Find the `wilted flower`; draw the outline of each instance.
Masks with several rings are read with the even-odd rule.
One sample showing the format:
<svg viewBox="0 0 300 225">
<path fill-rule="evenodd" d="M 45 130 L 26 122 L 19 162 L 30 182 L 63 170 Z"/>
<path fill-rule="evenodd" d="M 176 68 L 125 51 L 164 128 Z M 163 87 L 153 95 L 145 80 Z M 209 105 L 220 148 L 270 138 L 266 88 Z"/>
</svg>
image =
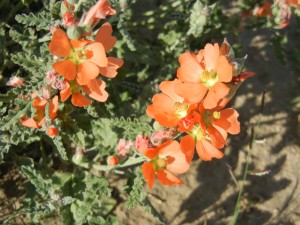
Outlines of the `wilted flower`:
<svg viewBox="0 0 300 225">
<path fill-rule="evenodd" d="M 129 154 L 130 150 L 130 149 L 133 145 L 134 144 L 130 141 L 126 141 L 125 139 L 120 139 L 117 146 L 117 155 L 122 158 Z"/>
<path fill-rule="evenodd" d="M 136 137 L 136 141 L 135 139 L 134 145 L 135 149 L 137 149 L 139 151 L 143 151 L 143 150 L 148 148 L 149 146 L 149 141 L 147 136 L 143 136 L 140 134 L 139 133 Z"/>
<path fill-rule="evenodd" d="M 12 76 L 6 84 L 8 86 L 20 86 L 24 83 L 24 79 L 17 76 Z"/>
</svg>

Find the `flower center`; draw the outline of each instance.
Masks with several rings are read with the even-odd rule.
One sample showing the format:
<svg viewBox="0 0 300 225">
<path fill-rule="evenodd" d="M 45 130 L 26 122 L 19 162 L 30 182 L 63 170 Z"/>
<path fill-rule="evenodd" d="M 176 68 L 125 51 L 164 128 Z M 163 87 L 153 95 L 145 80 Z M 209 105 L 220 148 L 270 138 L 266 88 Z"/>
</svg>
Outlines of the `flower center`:
<svg viewBox="0 0 300 225">
<path fill-rule="evenodd" d="M 187 112 L 189 105 L 187 104 L 182 103 L 178 102 L 175 102 L 174 106 L 175 108 L 175 112 L 176 116 L 180 118 L 184 118 L 187 114 Z"/>
<path fill-rule="evenodd" d="M 212 71 L 210 72 L 206 70 L 201 73 L 200 78 L 202 82 L 206 87 L 211 88 L 214 84 L 218 82 L 218 77 L 216 73 Z"/>
<path fill-rule="evenodd" d="M 194 128 L 189 134 L 197 140 L 204 139 L 206 139 L 206 136 L 204 132 L 201 128 L 202 127 L 196 126 Z"/>
<path fill-rule="evenodd" d="M 162 158 L 158 158 L 156 162 L 156 163 L 159 169 L 160 168 L 165 168 L 167 165 L 167 160 Z"/>
<path fill-rule="evenodd" d="M 216 119 L 220 119 L 221 117 L 221 113 L 219 111 L 215 111 L 214 113 L 213 111 L 213 118 Z"/>
<path fill-rule="evenodd" d="M 83 61 L 84 61 L 88 58 L 87 55 L 86 51 L 83 49 L 74 49 L 70 55 L 69 59 L 75 64 L 77 64 L 77 65 Z"/>
</svg>

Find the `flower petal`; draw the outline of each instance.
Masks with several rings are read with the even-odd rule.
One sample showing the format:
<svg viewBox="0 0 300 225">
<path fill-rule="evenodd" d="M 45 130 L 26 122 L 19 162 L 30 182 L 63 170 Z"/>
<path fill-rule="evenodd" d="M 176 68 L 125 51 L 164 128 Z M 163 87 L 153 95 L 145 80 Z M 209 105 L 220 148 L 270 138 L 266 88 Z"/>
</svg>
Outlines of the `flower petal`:
<svg viewBox="0 0 300 225">
<path fill-rule="evenodd" d="M 32 118 L 26 118 L 28 119 L 24 119 L 21 121 L 21 125 L 26 127 L 33 128 L 38 128 L 38 125 L 36 121 Z"/>
<path fill-rule="evenodd" d="M 218 61 L 217 70 L 217 75 L 219 79 L 220 82 L 230 82 L 232 80 L 233 68 L 231 64 L 229 62 L 225 56 L 220 56 Z"/>
<path fill-rule="evenodd" d="M 203 70 L 203 69 L 199 63 L 198 63 L 195 55 L 188 52 L 186 52 L 179 56 L 179 61 L 181 65 L 179 69 L 177 71 L 177 78 L 184 82 L 192 82 L 197 83 L 201 81 L 200 76 Z"/>
<path fill-rule="evenodd" d="M 100 80 L 94 79 L 95 80 L 91 80 L 87 85 L 83 86 L 82 87 L 83 91 L 87 94 L 92 98 L 100 102 L 104 102 L 106 101 L 108 97 L 108 93 L 105 90 L 106 84 L 105 82 Z"/>
<path fill-rule="evenodd" d="M 203 102 L 203 105 L 205 109 L 210 109 L 215 108 L 218 104 L 219 101 L 223 98 L 229 93 L 230 89 L 228 86 L 223 83 L 220 83 L 218 82 L 210 88 L 206 97 Z"/>
<path fill-rule="evenodd" d="M 158 155 L 159 151 L 159 149 L 157 148 L 144 148 L 146 149 L 142 149 L 141 152 L 147 157 L 151 159 L 153 159 Z"/>
<path fill-rule="evenodd" d="M 223 135 L 215 128 L 213 126 L 209 126 L 207 130 L 209 134 L 210 140 L 211 138 L 212 145 L 219 149 L 224 147 L 226 143 L 226 139 L 224 139 Z"/>
<path fill-rule="evenodd" d="M 208 89 L 207 88 L 207 87 L 199 83 L 177 83 L 179 84 L 174 84 L 174 86 L 176 93 L 184 98 L 185 102 L 189 103 L 190 104 L 198 103 L 202 101 L 206 94 Z"/>
<path fill-rule="evenodd" d="M 172 114 L 174 111 L 174 101 L 168 96 L 164 94 L 155 94 L 152 99 L 153 104 L 152 104 L 148 106 L 146 112 L 149 117 L 154 118 L 154 116 L 155 114 L 166 113 Z"/>
<path fill-rule="evenodd" d="M 104 47 L 106 52 L 113 48 L 116 43 L 117 40 L 116 37 L 112 36 L 112 27 L 110 23 L 106 22 L 100 27 L 96 35 L 95 40 L 96 42 L 100 42 Z"/>
<path fill-rule="evenodd" d="M 78 69 L 77 80 L 78 84 L 83 85 L 85 85 L 92 80 L 96 78 L 99 74 L 99 68 L 93 63 L 87 60 L 78 65 Z"/>
<path fill-rule="evenodd" d="M 76 76 L 77 70 L 76 66 L 72 61 L 68 60 L 62 60 L 64 61 L 59 61 L 53 64 L 53 67 L 56 72 L 62 75 L 65 79 L 69 80 L 73 80 Z"/>
<path fill-rule="evenodd" d="M 184 173 L 189 169 L 190 165 L 187 161 L 184 154 L 181 150 L 180 145 L 177 141 L 171 141 L 169 145 L 165 146 L 165 147 L 160 149 L 159 154 L 159 156 L 161 156 L 169 161 L 166 167 L 168 171 L 175 173 L 180 174 Z"/>
<path fill-rule="evenodd" d="M 89 61 L 99 66 L 100 67 L 105 67 L 108 65 L 108 61 L 106 55 L 105 50 L 102 44 L 96 42 L 88 45 L 87 44 L 86 51 L 88 57 L 88 61 Z"/>
<path fill-rule="evenodd" d="M 178 178 L 166 170 L 165 170 L 162 169 L 157 172 L 157 177 L 161 184 L 165 185 L 169 185 L 171 186 L 176 184 L 181 185 L 184 183 Z"/>
<path fill-rule="evenodd" d="M 206 46 L 204 48 L 204 59 L 206 70 L 210 71 L 215 69 L 216 68 L 220 53 L 219 48 L 219 46 L 216 42 L 214 45 L 210 44 L 206 44 Z"/>
<path fill-rule="evenodd" d="M 160 83 L 159 88 L 162 92 L 170 97 L 175 102 L 179 102 L 181 103 L 185 100 L 175 92 L 174 84 L 181 84 L 182 82 L 180 80 L 176 79 L 173 81 L 164 81 Z"/>
<path fill-rule="evenodd" d="M 49 106 L 49 115 L 52 121 L 57 115 L 58 107 L 58 96 L 56 96 L 58 95 L 54 96 L 52 100 L 50 101 Z"/>
<path fill-rule="evenodd" d="M 155 177 L 155 170 L 153 166 L 150 162 L 145 162 L 142 166 L 142 172 L 145 179 L 147 183 L 149 188 L 152 189 L 153 185 L 154 185 Z"/>
<path fill-rule="evenodd" d="M 60 29 L 56 29 L 53 34 L 52 37 L 52 39 L 49 45 L 49 47 L 50 53 L 59 57 L 68 57 L 70 54 L 72 50 L 72 48 L 69 39 L 67 35 L 64 31 Z"/>
<path fill-rule="evenodd" d="M 218 158 L 218 159 L 222 158 L 224 154 L 218 149 L 212 145 L 209 141 L 203 139 L 198 141 L 197 140 L 196 149 L 198 154 L 200 158 L 204 161 L 209 161 L 213 159 L 211 158 Z"/>
<path fill-rule="evenodd" d="M 84 96 L 78 92 L 72 94 L 72 98 L 71 101 L 73 105 L 80 107 L 86 106 L 92 104 L 92 102 Z"/>
<path fill-rule="evenodd" d="M 191 162 L 194 155 L 195 143 L 193 137 L 189 135 L 187 135 L 183 137 L 180 142 L 181 151 L 184 153 L 186 161 L 189 163 Z"/>
<path fill-rule="evenodd" d="M 70 86 L 68 82 L 66 82 L 67 88 L 63 90 L 60 91 L 60 93 L 61 101 L 64 102 L 68 99 L 71 94 L 71 90 Z"/>
<path fill-rule="evenodd" d="M 118 69 L 123 65 L 124 61 L 121 59 L 116 58 L 112 57 L 107 57 L 108 63 L 109 64 L 105 67 L 100 67 L 99 70 L 100 74 L 106 77 L 110 78 L 114 78 L 117 74 L 118 73 L 117 70 Z"/>
<path fill-rule="evenodd" d="M 216 123 L 213 123 L 227 131 L 228 133 L 233 134 L 238 134 L 240 131 L 240 124 L 238 120 L 237 119 L 239 115 L 237 111 L 231 108 L 227 108 L 220 111 L 221 115 L 220 119 L 214 122 Z"/>
</svg>

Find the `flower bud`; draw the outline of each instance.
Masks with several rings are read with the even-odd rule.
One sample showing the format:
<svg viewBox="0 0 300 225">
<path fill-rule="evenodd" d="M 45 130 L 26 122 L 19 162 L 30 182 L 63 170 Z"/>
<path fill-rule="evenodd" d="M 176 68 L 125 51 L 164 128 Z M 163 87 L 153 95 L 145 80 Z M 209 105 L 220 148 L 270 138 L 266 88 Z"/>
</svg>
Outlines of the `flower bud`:
<svg viewBox="0 0 300 225">
<path fill-rule="evenodd" d="M 119 161 L 117 157 L 115 156 L 109 156 L 107 160 L 107 164 L 112 166 L 112 165 L 116 166 L 114 165 L 118 165 Z"/>
</svg>

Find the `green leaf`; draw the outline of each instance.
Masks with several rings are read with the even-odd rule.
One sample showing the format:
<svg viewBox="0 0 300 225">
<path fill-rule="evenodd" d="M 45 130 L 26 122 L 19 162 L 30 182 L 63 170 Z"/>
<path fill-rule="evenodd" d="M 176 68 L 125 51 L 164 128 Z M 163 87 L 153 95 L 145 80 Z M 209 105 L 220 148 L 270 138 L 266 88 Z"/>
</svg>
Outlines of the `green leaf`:
<svg viewBox="0 0 300 225">
<path fill-rule="evenodd" d="M 68 159 L 67 155 L 66 150 L 63 144 L 62 137 L 60 135 L 56 135 L 53 139 L 53 143 L 54 143 L 60 156 L 63 160 L 68 160 Z"/>
<path fill-rule="evenodd" d="M 82 186 L 85 185 L 85 189 L 76 194 L 77 200 L 71 204 L 71 211 L 73 215 L 75 222 L 75 224 L 80 224 L 84 223 L 89 215 L 92 215 L 92 209 L 94 205 L 98 203 L 99 204 L 101 200 L 101 197 L 106 197 L 110 196 L 110 192 L 111 192 L 108 186 L 109 184 L 107 180 L 103 178 L 98 177 L 92 174 L 86 174 L 84 179 L 82 181 L 82 176 L 79 177 L 79 183 L 75 180 L 77 187 L 82 189 Z"/>
<path fill-rule="evenodd" d="M 153 133 L 153 128 L 149 125 L 149 121 L 140 121 L 140 120 L 136 118 L 132 118 L 128 117 L 128 118 L 121 117 L 119 118 L 112 118 L 111 120 L 111 124 L 116 127 L 124 129 L 124 137 L 127 138 L 134 140 L 137 135 L 140 134 L 144 134 L 146 135 L 151 133 L 152 131 Z"/>
<path fill-rule="evenodd" d="M 113 148 L 116 146 L 118 139 L 116 132 L 113 131 L 112 126 L 111 120 L 107 118 L 100 118 L 102 119 L 94 120 L 92 122 L 92 128 L 93 126 L 92 132 L 94 136 L 94 138 L 97 142 L 98 147 L 102 146 L 106 148 Z"/>
<path fill-rule="evenodd" d="M 12 129 L 16 124 L 20 123 L 20 117 L 26 114 L 28 114 L 27 113 L 31 107 L 31 101 L 29 101 L 24 104 L 26 105 L 20 105 L 18 110 L 16 110 L 10 111 L 10 113 L 2 119 L 0 123 L 1 127 L 0 130 L 3 131 L 8 131 Z"/>
<path fill-rule="evenodd" d="M 37 14 L 32 13 L 26 14 L 16 15 L 15 20 L 16 18 L 16 21 L 22 24 L 29 26 L 35 26 L 38 31 L 41 30 L 45 30 L 49 31 L 50 26 L 53 26 L 54 22 L 54 21 L 52 18 L 50 13 L 45 11 L 43 11 Z"/>
<path fill-rule="evenodd" d="M 86 109 L 88 114 L 95 118 L 99 118 L 99 116 L 97 112 L 95 107 L 92 105 L 87 106 L 83 107 Z"/>
<path fill-rule="evenodd" d="M 127 208 L 130 209 L 137 207 L 137 206 L 142 204 L 142 203 L 146 198 L 146 193 L 144 189 L 144 185 L 145 183 L 143 175 L 140 167 L 139 167 L 135 169 L 134 173 L 136 176 L 133 181 L 133 183 L 130 187 L 128 191 L 129 191 L 129 197 L 125 205 L 126 205 Z"/>
<path fill-rule="evenodd" d="M 43 196 L 47 195 L 48 193 L 49 188 L 51 187 L 51 181 L 42 177 L 42 175 L 37 172 L 33 167 L 29 166 L 21 166 L 21 170 L 22 172 L 30 181 L 36 188 L 37 192 Z"/>
<path fill-rule="evenodd" d="M 44 73 L 48 70 L 48 68 L 47 64 L 45 67 L 45 62 L 42 60 L 41 60 L 35 56 L 31 56 L 30 58 L 26 55 L 23 53 L 19 53 L 17 54 L 12 56 L 12 58 L 13 62 L 19 65 L 29 72 L 30 72 L 34 75 L 40 76 L 45 74 Z"/>
</svg>

